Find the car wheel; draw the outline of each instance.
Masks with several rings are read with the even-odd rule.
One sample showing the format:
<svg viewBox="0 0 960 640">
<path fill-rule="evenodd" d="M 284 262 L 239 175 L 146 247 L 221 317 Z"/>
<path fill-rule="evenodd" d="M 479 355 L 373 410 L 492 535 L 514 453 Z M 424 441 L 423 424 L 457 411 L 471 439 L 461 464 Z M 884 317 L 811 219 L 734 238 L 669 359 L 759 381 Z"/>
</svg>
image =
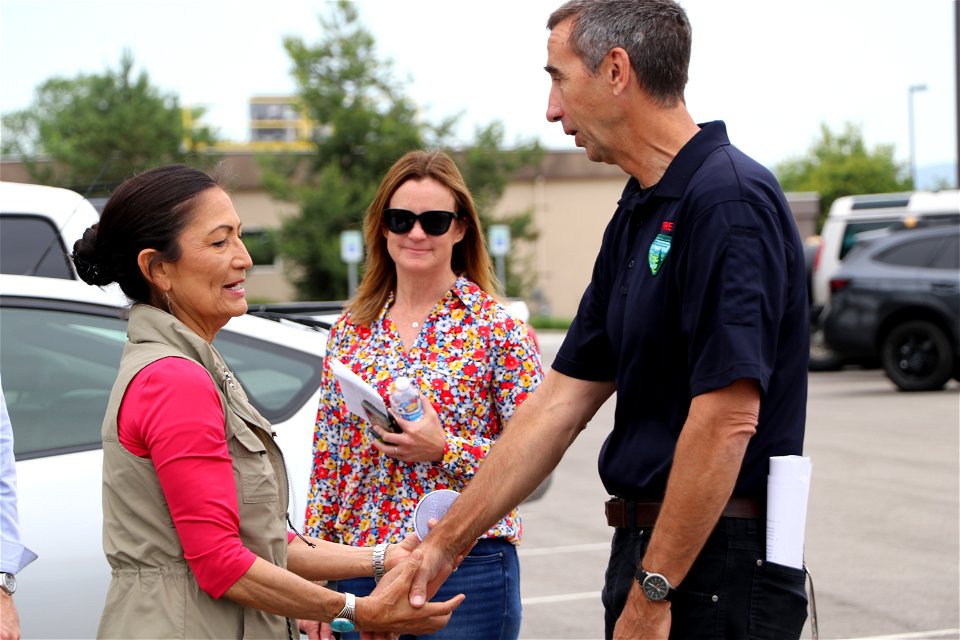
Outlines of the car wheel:
<svg viewBox="0 0 960 640">
<path fill-rule="evenodd" d="M 836 371 L 843 367 L 843 359 L 827 347 L 824 338 L 824 331 L 822 325 L 811 323 L 810 328 L 810 340 L 808 370 L 817 372 L 820 371 Z"/>
<path fill-rule="evenodd" d="M 882 346 L 882 361 L 885 372 L 901 391 L 927 391 L 941 389 L 952 376 L 954 359 L 949 342 L 944 332 L 934 324 L 923 320 L 911 320 L 896 326 L 887 334 Z"/>
</svg>

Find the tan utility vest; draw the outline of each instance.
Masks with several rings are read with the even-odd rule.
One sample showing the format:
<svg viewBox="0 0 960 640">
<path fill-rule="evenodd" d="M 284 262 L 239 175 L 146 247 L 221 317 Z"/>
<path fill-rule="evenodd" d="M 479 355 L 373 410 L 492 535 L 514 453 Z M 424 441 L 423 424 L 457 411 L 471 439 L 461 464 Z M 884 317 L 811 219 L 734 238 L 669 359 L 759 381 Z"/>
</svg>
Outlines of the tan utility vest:
<svg viewBox="0 0 960 640">
<path fill-rule="evenodd" d="M 286 472 L 269 423 L 255 410 L 215 349 L 171 315 L 151 306 L 139 304 L 131 308 L 127 340 L 103 424 L 103 545 L 113 573 L 98 633 L 99 638 L 289 638 L 291 629 L 286 618 L 239 605 L 223 597 L 217 600 L 201 590 L 187 563 L 152 461 L 129 453 L 118 440 L 117 416 L 123 396 L 133 377 L 146 366 L 164 357 L 181 357 L 199 363 L 210 375 L 219 391 L 225 415 L 224 431 L 233 466 L 239 511 L 240 537 L 244 545 L 260 557 L 286 568 L 287 558 L 286 514 L 288 498 Z"/>
</svg>

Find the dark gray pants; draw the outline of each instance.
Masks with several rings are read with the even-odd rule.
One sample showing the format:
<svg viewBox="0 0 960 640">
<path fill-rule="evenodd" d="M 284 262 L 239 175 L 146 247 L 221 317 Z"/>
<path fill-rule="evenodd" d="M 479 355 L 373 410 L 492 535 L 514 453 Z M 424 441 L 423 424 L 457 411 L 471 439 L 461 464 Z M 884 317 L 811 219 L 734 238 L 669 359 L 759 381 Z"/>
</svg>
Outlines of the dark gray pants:
<svg viewBox="0 0 960 640">
<path fill-rule="evenodd" d="M 721 518 L 672 601 L 671 639 L 786 640 L 800 637 L 807 614 L 807 597 L 803 570 L 765 562 L 765 523 L 760 519 Z M 652 529 L 623 528 L 615 530 L 602 598 L 605 609 L 606 638 L 612 638 L 615 624 L 623 608 L 637 569 L 648 545 Z"/>
</svg>

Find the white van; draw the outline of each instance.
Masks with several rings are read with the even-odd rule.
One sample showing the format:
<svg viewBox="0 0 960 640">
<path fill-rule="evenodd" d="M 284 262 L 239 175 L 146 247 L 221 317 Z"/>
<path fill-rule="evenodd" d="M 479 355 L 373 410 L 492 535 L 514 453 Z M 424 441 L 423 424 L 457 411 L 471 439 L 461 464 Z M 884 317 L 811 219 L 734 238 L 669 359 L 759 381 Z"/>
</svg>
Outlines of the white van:
<svg viewBox="0 0 960 640">
<path fill-rule="evenodd" d="M 824 309 L 829 301 L 829 282 L 844 257 L 855 243 L 857 234 L 878 229 L 923 227 L 939 224 L 960 224 L 960 190 L 944 190 L 936 192 L 916 192 L 847 196 L 838 198 L 833 202 L 821 233 L 819 250 L 814 260 L 811 282 L 811 369 L 818 370 L 835 368 L 843 364 L 823 348 L 821 322 Z"/>
</svg>

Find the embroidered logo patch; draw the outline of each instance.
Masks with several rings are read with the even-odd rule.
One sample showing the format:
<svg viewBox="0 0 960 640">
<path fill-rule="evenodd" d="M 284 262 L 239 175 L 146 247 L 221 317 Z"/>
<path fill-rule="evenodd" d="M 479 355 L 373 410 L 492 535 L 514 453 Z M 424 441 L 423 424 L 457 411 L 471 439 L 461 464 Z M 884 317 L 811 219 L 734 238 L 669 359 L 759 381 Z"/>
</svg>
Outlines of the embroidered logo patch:
<svg viewBox="0 0 960 640">
<path fill-rule="evenodd" d="M 658 273 L 671 248 L 672 237 L 666 234 L 660 233 L 655 238 L 650 247 L 648 255 L 648 261 L 651 273 L 654 277 Z"/>
</svg>

